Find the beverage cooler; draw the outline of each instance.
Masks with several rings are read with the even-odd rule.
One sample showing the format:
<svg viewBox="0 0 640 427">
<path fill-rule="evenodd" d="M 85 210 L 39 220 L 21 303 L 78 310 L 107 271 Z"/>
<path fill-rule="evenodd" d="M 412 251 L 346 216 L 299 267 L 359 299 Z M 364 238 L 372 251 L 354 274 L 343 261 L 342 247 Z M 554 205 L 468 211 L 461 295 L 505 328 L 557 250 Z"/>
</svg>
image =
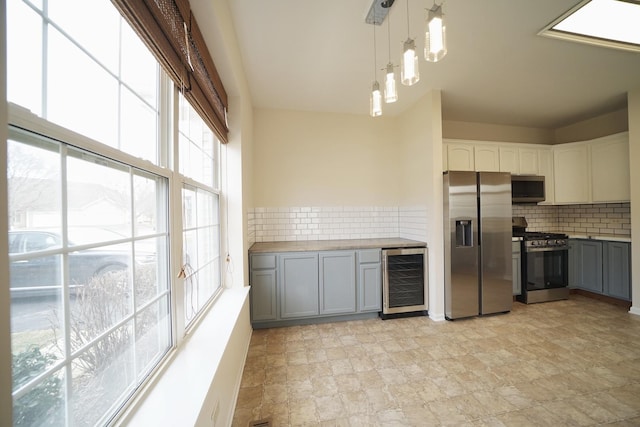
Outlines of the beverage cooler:
<svg viewBox="0 0 640 427">
<path fill-rule="evenodd" d="M 427 315 L 428 306 L 427 249 L 422 248 L 387 249 L 382 251 L 383 261 L 383 310 L 381 314 L 382 319 L 418 315 Z"/>
</svg>

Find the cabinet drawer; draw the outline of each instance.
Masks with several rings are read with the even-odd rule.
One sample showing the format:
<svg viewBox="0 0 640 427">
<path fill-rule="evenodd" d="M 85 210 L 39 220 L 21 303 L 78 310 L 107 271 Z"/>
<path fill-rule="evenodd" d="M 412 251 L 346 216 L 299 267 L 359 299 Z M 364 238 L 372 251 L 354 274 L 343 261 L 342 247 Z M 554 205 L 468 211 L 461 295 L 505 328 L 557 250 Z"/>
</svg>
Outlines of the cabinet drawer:
<svg viewBox="0 0 640 427">
<path fill-rule="evenodd" d="M 251 259 L 251 269 L 276 269 L 276 255 L 253 255 Z"/>
<path fill-rule="evenodd" d="M 371 250 L 360 250 L 358 253 L 359 263 L 378 263 L 380 262 L 380 258 L 381 252 L 379 249 L 373 249 Z"/>
</svg>

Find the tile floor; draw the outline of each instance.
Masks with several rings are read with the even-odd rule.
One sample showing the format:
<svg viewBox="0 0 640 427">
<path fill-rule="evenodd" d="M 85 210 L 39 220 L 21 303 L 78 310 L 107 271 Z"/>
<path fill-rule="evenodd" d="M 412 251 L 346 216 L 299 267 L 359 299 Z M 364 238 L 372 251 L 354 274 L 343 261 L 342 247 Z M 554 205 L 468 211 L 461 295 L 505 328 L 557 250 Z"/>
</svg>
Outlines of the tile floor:
<svg viewBox="0 0 640 427">
<path fill-rule="evenodd" d="M 640 426 L 640 317 L 628 314 L 626 309 L 574 294 L 570 300 L 525 306 L 516 302 L 510 314 L 448 322 L 434 322 L 424 316 L 383 321 L 379 319 L 257 330 L 253 334 L 232 425 L 246 427 L 250 421 L 269 418 L 272 426 L 435 426 L 443 425 L 478 426 L 586 426 L 596 425 Z"/>
</svg>

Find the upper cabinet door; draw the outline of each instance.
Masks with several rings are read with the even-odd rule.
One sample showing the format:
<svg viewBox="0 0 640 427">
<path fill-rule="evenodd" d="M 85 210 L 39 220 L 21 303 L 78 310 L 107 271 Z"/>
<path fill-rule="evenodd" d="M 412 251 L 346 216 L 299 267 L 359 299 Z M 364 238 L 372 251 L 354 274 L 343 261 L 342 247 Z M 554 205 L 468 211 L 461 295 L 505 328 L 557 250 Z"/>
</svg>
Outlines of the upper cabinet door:
<svg viewBox="0 0 640 427">
<path fill-rule="evenodd" d="M 589 147 L 585 144 L 564 144 L 553 147 L 554 165 L 555 202 L 560 204 L 565 203 L 590 203 L 590 180 Z"/>
<path fill-rule="evenodd" d="M 500 172 L 509 172 L 512 174 L 520 174 L 519 170 L 518 147 L 499 147 L 499 154 Z"/>
<path fill-rule="evenodd" d="M 553 161 L 552 148 L 538 149 L 538 165 L 539 169 L 537 174 L 545 177 L 545 201 L 539 204 L 550 205 L 555 203 L 554 186 Z"/>
<path fill-rule="evenodd" d="M 466 144 L 448 143 L 448 170 L 457 171 L 475 171 L 474 154 L 474 146 L 470 144 Z"/>
<path fill-rule="evenodd" d="M 475 171 L 492 172 L 500 172 L 499 153 L 499 149 L 497 146 L 485 145 L 478 145 L 474 147 L 475 163 Z"/>
<path fill-rule="evenodd" d="M 519 148 L 519 173 L 522 175 L 538 175 L 539 173 L 538 152 L 539 150 L 531 148 Z"/>
<path fill-rule="evenodd" d="M 596 140 L 591 145 L 591 160 L 592 192 L 593 202 L 607 202 L 630 201 L 629 143 L 627 133 L 603 140 Z"/>
</svg>

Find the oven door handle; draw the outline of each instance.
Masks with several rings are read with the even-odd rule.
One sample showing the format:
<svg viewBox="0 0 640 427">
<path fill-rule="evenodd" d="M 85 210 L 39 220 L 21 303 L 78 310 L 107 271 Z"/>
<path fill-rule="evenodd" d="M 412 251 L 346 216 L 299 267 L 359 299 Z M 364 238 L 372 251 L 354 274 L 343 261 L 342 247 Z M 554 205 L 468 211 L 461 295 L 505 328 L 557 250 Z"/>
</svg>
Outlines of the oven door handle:
<svg viewBox="0 0 640 427">
<path fill-rule="evenodd" d="M 540 252 L 559 251 L 568 250 L 570 246 L 557 246 L 553 247 L 529 247 L 525 248 L 525 252 Z"/>
</svg>

